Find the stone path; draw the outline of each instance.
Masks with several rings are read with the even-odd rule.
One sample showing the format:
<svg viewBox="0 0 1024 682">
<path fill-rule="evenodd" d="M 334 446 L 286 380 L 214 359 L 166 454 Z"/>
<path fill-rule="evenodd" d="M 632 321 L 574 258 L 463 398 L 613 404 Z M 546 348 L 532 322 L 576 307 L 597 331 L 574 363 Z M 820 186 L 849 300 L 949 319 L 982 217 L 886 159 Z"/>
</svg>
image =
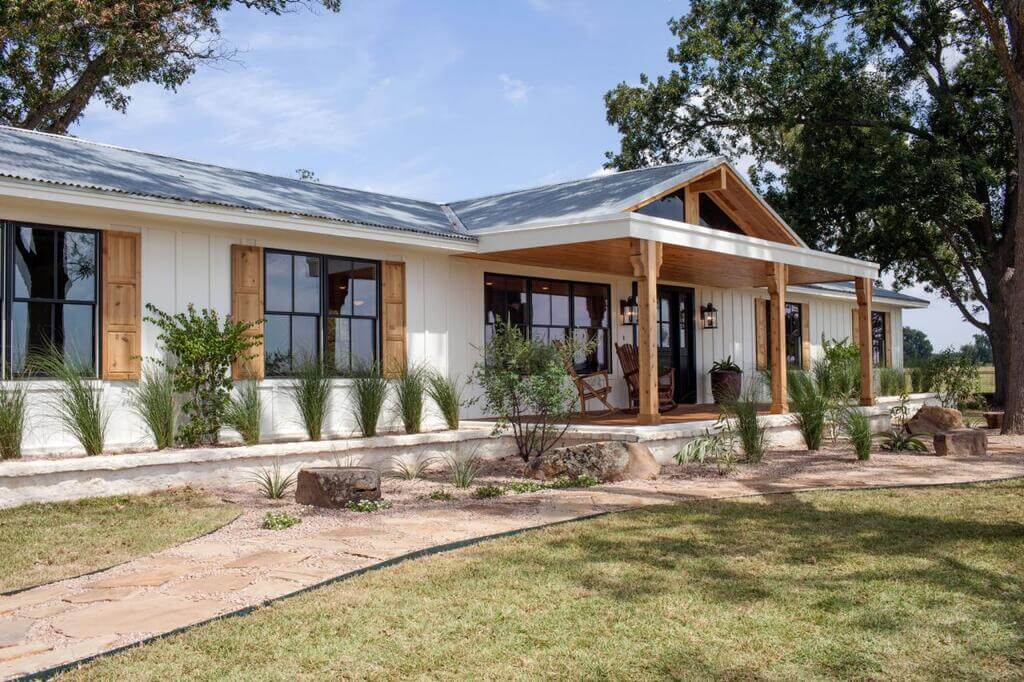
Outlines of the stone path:
<svg viewBox="0 0 1024 682">
<path fill-rule="evenodd" d="M 869 463 L 839 460 L 792 468 L 768 477 L 753 469 L 744 479 L 685 478 L 611 484 L 583 490 L 552 491 L 438 505 L 437 509 L 404 511 L 400 507 L 378 514 L 344 513 L 318 520 L 300 532 L 287 531 L 239 534 L 231 524 L 215 533 L 96 574 L 30 589 L 12 596 L 0 597 L 0 678 L 7 679 L 60 666 L 296 592 L 344 574 L 430 547 L 609 512 L 692 499 L 787 492 L 812 489 L 944 484 L 1024 476 L 1024 452 L 1017 444 L 986 458 L 970 459 L 878 454 Z"/>
</svg>

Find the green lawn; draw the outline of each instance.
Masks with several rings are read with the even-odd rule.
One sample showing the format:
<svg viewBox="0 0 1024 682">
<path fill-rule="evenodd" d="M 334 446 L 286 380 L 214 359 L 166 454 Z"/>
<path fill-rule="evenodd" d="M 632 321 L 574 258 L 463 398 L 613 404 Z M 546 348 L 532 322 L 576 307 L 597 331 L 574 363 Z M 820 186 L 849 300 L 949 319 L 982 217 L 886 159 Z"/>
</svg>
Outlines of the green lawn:
<svg viewBox="0 0 1024 682">
<path fill-rule="evenodd" d="M 666 506 L 563 525 L 399 565 L 296 597 L 246 617 L 224 620 L 97 662 L 70 676 L 85 679 L 370 679 L 651 678 L 806 679 L 823 678 L 1020 678 L 1024 671 L 1024 480 L 999 484 L 908 490 L 818 493 Z"/>
<path fill-rule="evenodd" d="M 0 591 L 36 585 L 102 568 L 179 543 L 224 525 L 239 514 L 238 508 L 191 489 L 149 495 L 94 498 L 71 502 L 28 505 L 0 511 L 0 545 L 3 549 L 0 565 Z"/>
</svg>

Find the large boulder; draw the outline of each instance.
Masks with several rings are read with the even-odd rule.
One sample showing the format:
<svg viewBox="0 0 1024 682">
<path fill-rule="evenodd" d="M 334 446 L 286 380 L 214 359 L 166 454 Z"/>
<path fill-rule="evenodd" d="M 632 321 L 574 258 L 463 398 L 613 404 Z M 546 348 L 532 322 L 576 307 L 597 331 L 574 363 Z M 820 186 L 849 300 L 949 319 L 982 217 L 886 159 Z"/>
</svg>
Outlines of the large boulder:
<svg viewBox="0 0 1024 682">
<path fill-rule="evenodd" d="M 350 501 L 377 500 L 381 498 L 380 485 L 380 471 L 369 467 L 328 467 L 320 468 L 303 469 L 299 471 L 296 488 L 296 501 L 300 504 L 332 508 L 344 508 Z"/>
<path fill-rule="evenodd" d="M 985 431 L 972 429 L 959 429 L 935 434 L 933 441 L 936 456 L 984 456 L 987 452 L 987 437 Z"/>
<path fill-rule="evenodd" d="M 961 429 L 965 426 L 960 411 L 952 408 L 933 406 L 922 406 L 906 424 L 907 430 L 913 435 L 933 434 Z"/>
<path fill-rule="evenodd" d="M 560 476 L 575 478 L 587 474 L 604 482 L 642 479 L 646 480 L 655 479 L 660 473 L 661 467 L 645 444 L 607 441 L 563 447 L 551 450 L 527 464 L 526 475 L 543 480 Z"/>
</svg>

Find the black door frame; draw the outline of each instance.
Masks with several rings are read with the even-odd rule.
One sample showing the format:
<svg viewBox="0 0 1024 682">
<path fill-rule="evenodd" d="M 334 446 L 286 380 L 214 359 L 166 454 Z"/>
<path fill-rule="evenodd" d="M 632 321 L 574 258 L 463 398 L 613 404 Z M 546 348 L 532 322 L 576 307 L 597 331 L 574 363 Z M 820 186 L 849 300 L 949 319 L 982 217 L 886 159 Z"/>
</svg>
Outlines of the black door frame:
<svg viewBox="0 0 1024 682">
<path fill-rule="evenodd" d="M 697 404 L 697 387 L 695 345 L 695 290 L 691 287 L 658 284 L 657 289 L 657 296 L 660 302 L 662 291 L 678 295 L 680 299 L 684 298 L 689 315 L 684 328 L 687 335 L 686 344 L 687 361 L 685 372 L 681 365 L 681 357 L 678 340 L 679 327 L 684 324 L 680 317 L 679 304 L 670 307 L 670 321 L 672 329 L 672 358 L 675 369 L 675 399 L 677 403 L 690 404 Z M 633 344 L 637 345 L 638 328 L 633 324 Z M 635 280 L 632 284 L 633 296 L 637 295 L 638 288 Z"/>
</svg>

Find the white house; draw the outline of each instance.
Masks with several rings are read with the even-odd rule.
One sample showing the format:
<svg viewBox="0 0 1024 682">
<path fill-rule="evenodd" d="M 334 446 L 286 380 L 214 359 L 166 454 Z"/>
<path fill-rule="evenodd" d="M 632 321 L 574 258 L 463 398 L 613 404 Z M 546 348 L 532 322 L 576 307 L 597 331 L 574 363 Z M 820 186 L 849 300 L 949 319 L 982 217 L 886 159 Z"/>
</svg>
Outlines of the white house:
<svg viewBox="0 0 1024 682">
<path fill-rule="evenodd" d="M 821 339 L 855 338 L 862 347 L 863 365 L 902 366 L 901 310 L 928 305 L 925 301 L 870 286 L 879 273 L 875 264 L 810 249 L 723 158 L 697 160 L 448 203 L 435 203 L 277 177 L 11 128 L 0 128 L 0 215 L 3 237 L 2 367 L 5 378 L 18 378 L 30 347 L 50 339 L 94 369 L 115 415 L 107 439 L 113 450 L 145 446 L 148 436 L 123 399 L 140 374 L 140 358 L 159 355 L 154 327 L 143 321 L 145 303 L 173 313 L 191 304 L 249 320 L 265 320 L 263 354 L 244 370 L 262 380 L 269 406 L 263 432 L 273 439 L 302 433 L 286 391 L 291 356 L 318 355 L 343 374 L 357 361 L 379 362 L 391 373 L 407 362 L 430 365 L 449 374 L 469 375 L 494 319 L 505 317 L 547 340 L 575 334 L 596 339 L 596 350 L 576 363 L 580 375 L 607 369 L 620 407 L 628 401 L 614 344 L 638 343 L 641 364 L 639 422 L 656 422 L 656 365 L 672 367 L 678 403 L 710 403 L 709 366 L 729 355 L 751 375 L 761 367 L 808 366 L 820 352 Z M 75 442 L 37 408 L 25 451 L 74 451 Z M 345 378 L 335 380 L 336 409 L 330 429 L 335 436 L 352 434 Z M 53 384 L 45 379 L 29 379 L 31 404 L 41 406 Z M 775 410 L 785 409 L 785 380 L 773 382 Z"/>
</svg>

